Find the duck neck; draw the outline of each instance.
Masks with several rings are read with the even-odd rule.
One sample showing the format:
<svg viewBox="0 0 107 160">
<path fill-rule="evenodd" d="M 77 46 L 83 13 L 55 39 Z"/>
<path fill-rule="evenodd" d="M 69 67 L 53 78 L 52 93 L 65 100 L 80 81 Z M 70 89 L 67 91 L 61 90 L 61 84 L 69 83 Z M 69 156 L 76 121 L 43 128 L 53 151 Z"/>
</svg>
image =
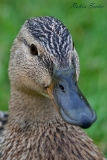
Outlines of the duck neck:
<svg viewBox="0 0 107 160">
<path fill-rule="evenodd" d="M 11 94 L 9 108 L 9 125 L 11 122 L 11 126 L 12 126 L 19 129 L 20 128 L 32 128 L 32 126 L 36 126 L 35 127 L 41 123 L 49 123 L 51 121 L 55 121 L 59 116 L 50 99 L 43 96 L 39 94 L 32 92 L 28 92 L 24 93 L 24 91 L 22 91 L 11 89 Z"/>
</svg>

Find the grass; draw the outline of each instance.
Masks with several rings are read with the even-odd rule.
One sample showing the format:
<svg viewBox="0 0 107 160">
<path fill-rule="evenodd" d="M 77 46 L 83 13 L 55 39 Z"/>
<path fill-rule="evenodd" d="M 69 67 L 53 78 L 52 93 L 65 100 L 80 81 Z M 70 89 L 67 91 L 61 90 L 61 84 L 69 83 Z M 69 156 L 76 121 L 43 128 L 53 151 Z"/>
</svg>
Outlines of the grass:
<svg viewBox="0 0 107 160">
<path fill-rule="evenodd" d="M 81 71 L 79 82 L 79 85 L 82 91 L 87 98 L 90 103 L 96 111 L 98 118 L 95 124 L 89 129 L 85 130 L 95 142 L 104 153 L 107 156 L 107 113 L 107 66 L 106 68 L 107 60 L 107 47 L 106 43 L 107 39 L 107 21 L 106 17 L 107 13 L 107 5 L 106 1 L 94 0 L 95 3 L 104 5 L 104 9 L 99 9 L 95 8 L 91 9 L 88 8 L 84 9 L 80 8 L 76 9 L 70 7 L 74 4 L 69 0 L 64 1 L 60 0 L 59 1 L 55 0 L 54 1 L 50 0 L 45 1 L 41 0 L 37 1 L 36 0 L 28 1 L 30 0 L 16 1 L 12 0 L 8 1 L 2 0 L 0 2 L 0 110 L 8 110 L 8 104 L 10 92 L 10 89 L 8 77 L 8 65 L 10 50 L 13 41 L 25 20 L 31 17 L 40 16 L 45 16 L 47 15 L 56 17 L 60 19 L 67 27 L 72 35 L 75 45 L 77 51 L 80 57 Z M 91 2 L 83 0 L 80 2 L 75 1 L 78 5 L 81 4 L 88 6 Z"/>
</svg>

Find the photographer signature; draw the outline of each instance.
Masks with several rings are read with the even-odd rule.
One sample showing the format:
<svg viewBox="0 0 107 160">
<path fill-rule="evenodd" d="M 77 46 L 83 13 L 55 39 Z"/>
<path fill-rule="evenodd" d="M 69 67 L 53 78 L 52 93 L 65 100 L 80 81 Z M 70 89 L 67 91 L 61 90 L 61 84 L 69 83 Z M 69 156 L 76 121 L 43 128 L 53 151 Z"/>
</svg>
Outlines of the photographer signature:
<svg viewBox="0 0 107 160">
<path fill-rule="evenodd" d="M 76 8 L 74 9 L 79 8 L 91 8 L 89 9 L 94 8 L 100 8 L 98 9 L 104 8 L 104 5 L 101 4 L 91 3 L 87 6 L 83 4 L 79 4 L 79 5 L 76 3 L 72 3 L 74 4 L 70 7 L 72 8 Z"/>
</svg>

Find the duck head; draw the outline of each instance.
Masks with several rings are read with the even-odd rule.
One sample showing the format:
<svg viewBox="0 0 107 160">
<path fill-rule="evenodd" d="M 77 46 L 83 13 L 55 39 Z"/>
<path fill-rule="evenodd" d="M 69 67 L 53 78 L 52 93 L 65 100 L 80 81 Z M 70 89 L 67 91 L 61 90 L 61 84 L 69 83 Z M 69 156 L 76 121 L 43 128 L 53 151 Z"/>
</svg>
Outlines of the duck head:
<svg viewBox="0 0 107 160">
<path fill-rule="evenodd" d="M 72 38 L 68 30 L 58 19 L 51 17 L 40 17 L 38 18 L 32 18 L 26 21 L 22 27 L 17 37 L 14 42 L 12 47 L 11 54 L 9 69 L 9 74 L 11 86 L 18 90 L 25 90 L 29 92 L 34 92 L 38 94 L 42 95 L 52 100 L 56 109 L 64 121 L 72 125 L 76 125 L 84 128 L 88 128 L 93 124 L 96 119 L 96 115 L 94 111 L 91 107 L 86 99 L 80 90 L 77 83 L 79 76 L 79 59 L 73 43 Z"/>
</svg>

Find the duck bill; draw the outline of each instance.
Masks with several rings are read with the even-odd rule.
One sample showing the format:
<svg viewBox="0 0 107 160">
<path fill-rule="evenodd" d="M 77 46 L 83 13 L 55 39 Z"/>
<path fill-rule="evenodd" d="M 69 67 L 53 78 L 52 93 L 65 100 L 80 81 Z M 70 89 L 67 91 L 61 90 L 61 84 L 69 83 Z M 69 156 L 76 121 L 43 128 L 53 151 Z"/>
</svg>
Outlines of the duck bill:
<svg viewBox="0 0 107 160">
<path fill-rule="evenodd" d="M 76 82 L 76 78 L 75 69 L 72 67 L 69 68 L 65 70 L 61 70 L 55 69 L 53 75 L 53 80 L 51 84 L 47 89 L 48 93 L 54 104 L 54 105 L 58 111 L 61 116 L 63 120 L 72 125 L 76 125 L 81 127 L 82 128 L 88 128 L 95 122 L 96 118 L 96 114 L 89 104 L 88 102 L 80 90 Z"/>
</svg>

